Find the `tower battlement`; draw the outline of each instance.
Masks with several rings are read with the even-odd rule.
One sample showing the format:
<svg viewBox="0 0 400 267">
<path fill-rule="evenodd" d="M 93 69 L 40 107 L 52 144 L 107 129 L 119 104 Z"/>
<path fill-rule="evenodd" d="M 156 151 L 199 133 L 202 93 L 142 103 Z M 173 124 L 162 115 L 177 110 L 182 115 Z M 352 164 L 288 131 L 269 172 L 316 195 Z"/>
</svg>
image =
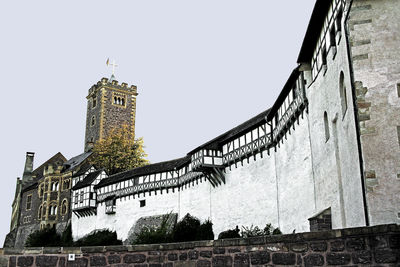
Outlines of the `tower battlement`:
<svg viewBox="0 0 400 267">
<path fill-rule="evenodd" d="M 104 78 L 103 76 L 103 78 L 91 87 L 88 91 L 88 95 L 90 95 L 95 92 L 100 88 L 104 87 L 108 87 L 110 88 L 123 90 L 128 92 L 132 93 L 132 95 L 136 96 L 138 95 L 137 90 L 137 86 L 133 85 L 130 85 L 130 87 L 127 83 L 123 82 L 120 85 L 119 82 L 116 80 L 109 80 L 108 78 Z"/>
</svg>

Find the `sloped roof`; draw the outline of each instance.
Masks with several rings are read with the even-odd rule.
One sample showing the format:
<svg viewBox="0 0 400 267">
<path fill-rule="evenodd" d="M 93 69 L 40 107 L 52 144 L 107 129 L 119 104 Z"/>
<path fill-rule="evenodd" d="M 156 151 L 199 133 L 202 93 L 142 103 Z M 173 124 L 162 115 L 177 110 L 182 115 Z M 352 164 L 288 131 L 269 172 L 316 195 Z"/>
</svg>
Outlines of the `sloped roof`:
<svg viewBox="0 0 400 267">
<path fill-rule="evenodd" d="M 88 161 L 84 161 L 82 165 L 78 168 L 80 169 L 71 177 L 77 177 L 85 174 L 92 166 Z"/>
<path fill-rule="evenodd" d="M 98 185 L 95 186 L 95 188 L 103 187 L 104 186 L 126 180 L 136 177 L 141 176 L 148 174 L 164 172 L 171 171 L 184 165 L 190 163 L 190 155 L 185 157 L 176 159 L 152 164 L 130 170 L 112 175 L 100 181 Z"/>
<path fill-rule="evenodd" d="M 211 149 L 219 149 L 222 144 L 234 139 L 255 128 L 261 125 L 267 121 L 265 119 L 270 110 L 268 109 L 248 120 L 243 123 L 219 136 L 189 152 L 188 154 L 192 154 L 199 150 L 204 148 Z"/>
<path fill-rule="evenodd" d="M 93 172 L 92 172 L 88 174 L 85 178 L 77 183 L 72 189 L 73 190 L 81 189 L 82 188 L 91 185 L 94 180 L 100 175 L 103 170 L 98 170 Z"/>
<path fill-rule="evenodd" d="M 290 92 L 293 87 L 293 86 L 300 74 L 299 67 L 301 66 L 297 66 L 292 72 L 284 86 L 280 93 L 278 97 L 267 116 L 267 120 L 270 121 L 272 120 L 275 114 L 285 100 L 287 96 Z"/>
<path fill-rule="evenodd" d="M 46 165 L 50 164 L 54 164 L 58 162 L 63 163 L 64 163 L 68 160 L 59 152 L 57 153 L 45 162 L 39 166 L 39 167 L 32 171 L 33 175 L 37 176 L 36 177 L 36 180 L 41 179 L 39 178 L 43 177 L 43 171 Z"/>
<path fill-rule="evenodd" d="M 88 158 L 92 153 L 93 152 L 86 152 L 73 157 L 66 162 L 64 164 L 63 172 L 73 171 L 74 170 Z"/>
<path fill-rule="evenodd" d="M 302 45 L 300 51 L 297 61 L 299 63 L 308 63 L 311 61 L 312 55 L 316 45 L 316 43 L 321 33 L 324 23 L 325 18 L 327 15 L 332 1 L 324 0 L 317 0 L 312 13 L 308 26 Z"/>
</svg>

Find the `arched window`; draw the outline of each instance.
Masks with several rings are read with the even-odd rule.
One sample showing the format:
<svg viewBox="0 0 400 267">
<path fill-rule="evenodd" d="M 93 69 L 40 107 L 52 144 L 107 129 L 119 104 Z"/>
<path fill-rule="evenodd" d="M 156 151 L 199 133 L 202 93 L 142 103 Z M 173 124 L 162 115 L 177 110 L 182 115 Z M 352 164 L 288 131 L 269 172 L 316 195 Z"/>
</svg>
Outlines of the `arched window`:
<svg viewBox="0 0 400 267">
<path fill-rule="evenodd" d="M 122 104 L 124 107 L 125 103 L 124 98 L 122 98 L 121 102 L 121 106 Z"/>
<path fill-rule="evenodd" d="M 346 88 L 344 80 L 344 75 L 342 71 L 340 74 L 340 76 L 339 87 L 341 103 L 342 111 L 342 115 L 344 116 L 346 112 L 347 108 L 347 97 Z"/>
<path fill-rule="evenodd" d="M 327 142 L 329 139 L 330 138 L 329 125 L 327 113 L 325 110 L 324 115 L 324 119 L 325 135 L 325 141 Z"/>
</svg>

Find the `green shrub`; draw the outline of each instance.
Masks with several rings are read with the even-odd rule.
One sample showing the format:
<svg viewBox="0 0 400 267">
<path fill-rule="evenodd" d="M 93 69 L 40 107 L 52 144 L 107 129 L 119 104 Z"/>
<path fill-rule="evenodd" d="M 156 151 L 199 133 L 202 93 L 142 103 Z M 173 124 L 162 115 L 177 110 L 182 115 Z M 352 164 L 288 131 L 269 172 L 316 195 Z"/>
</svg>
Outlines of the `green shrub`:
<svg viewBox="0 0 400 267">
<path fill-rule="evenodd" d="M 28 237 L 25 244 L 26 247 L 55 247 L 62 246 L 61 241 L 61 236 L 56 232 L 55 228 L 51 227 L 53 228 L 46 228 L 32 232 Z"/>
<path fill-rule="evenodd" d="M 272 233 L 272 235 L 281 235 L 282 233 L 280 229 L 279 228 L 275 228 Z"/>
<path fill-rule="evenodd" d="M 173 232 L 173 238 L 174 242 L 181 242 L 192 241 L 196 240 L 197 230 L 200 226 L 200 222 L 197 218 L 192 216 L 188 213 L 176 225 Z"/>
<path fill-rule="evenodd" d="M 249 227 L 242 226 L 241 236 L 244 238 L 254 237 L 258 236 L 262 236 L 264 235 L 264 231 L 263 231 L 257 226 L 253 227 L 253 225 L 252 225 Z"/>
<path fill-rule="evenodd" d="M 218 239 L 235 238 L 240 238 L 239 229 L 237 225 L 235 229 L 230 229 L 222 232 L 218 235 Z"/>
<path fill-rule="evenodd" d="M 80 239 L 75 242 L 75 246 L 100 246 L 115 245 L 119 245 L 123 244 L 121 240 L 117 239 L 117 235 L 115 231 L 105 230 L 100 230 L 86 236 Z"/>
<path fill-rule="evenodd" d="M 70 247 L 74 245 L 72 234 L 72 228 L 70 222 L 67 227 L 63 232 L 61 236 L 61 245 L 64 247 Z"/>
<path fill-rule="evenodd" d="M 160 226 L 156 229 L 148 227 L 143 227 L 140 232 L 135 239 L 132 244 L 146 244 L 165 243 L 172 242 L 172 235 L 168 229 L 169 229 L 168 224 L 169 215 L 164 215 Z"/>
<path fill-rule="evenodd" d="M 212 240 L 214 239 L 214 235 L 212 227 L 213 223 L 209 220 L 204 221 L 199 227 L 197 231 L 197 235 L 196 240 Z"/>
<path fill-rule="evenodd" d="M 169 215 L 164 216 L 160 226 L 157 228 L 152 228 L 146 227 L 142 228 L 140 232 L 135 239 L 132 244 L 153 244 L 158 243 L 177 242 L 181 242 L 201 240 L 214 240 L 214 234 L 212 228 L 212 222 L 209 220 L 207 220 L 201 224 L 199 220 L 195 217 L 191 216 L 190 214 L 186 214 L 175 226 L 172 231 L 169 231 L 170 227 L 169 228 L 168 221 Z"/>
</svg>

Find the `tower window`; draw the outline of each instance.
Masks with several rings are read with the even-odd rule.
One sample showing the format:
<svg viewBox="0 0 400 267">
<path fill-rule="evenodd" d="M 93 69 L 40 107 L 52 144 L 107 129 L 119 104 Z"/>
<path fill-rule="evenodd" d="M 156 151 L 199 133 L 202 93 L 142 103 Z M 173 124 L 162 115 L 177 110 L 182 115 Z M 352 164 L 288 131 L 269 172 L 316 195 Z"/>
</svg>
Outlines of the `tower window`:
<svg viewBox="0 0 400 267">
<path fill-rule="evenodd" d="M 95 118 L 96 117 L 92 116 L 91 121 L 91 126 L 94 126 L 95 124 Z"/>
<path fill-rule="evenodd" d="M 126 96 L 122 94 L 117 93 L 113 93 L 112 102 L 112 104 L 117 106 L 124 107 L 125 107 L 126 103 Z"/>
<path fill-rule="evenodd" d="M 97 100 L 96 97 L 93 97 L 92 100 L 92 108 L 95 108 L 97 104 Z"/>
</svg>

